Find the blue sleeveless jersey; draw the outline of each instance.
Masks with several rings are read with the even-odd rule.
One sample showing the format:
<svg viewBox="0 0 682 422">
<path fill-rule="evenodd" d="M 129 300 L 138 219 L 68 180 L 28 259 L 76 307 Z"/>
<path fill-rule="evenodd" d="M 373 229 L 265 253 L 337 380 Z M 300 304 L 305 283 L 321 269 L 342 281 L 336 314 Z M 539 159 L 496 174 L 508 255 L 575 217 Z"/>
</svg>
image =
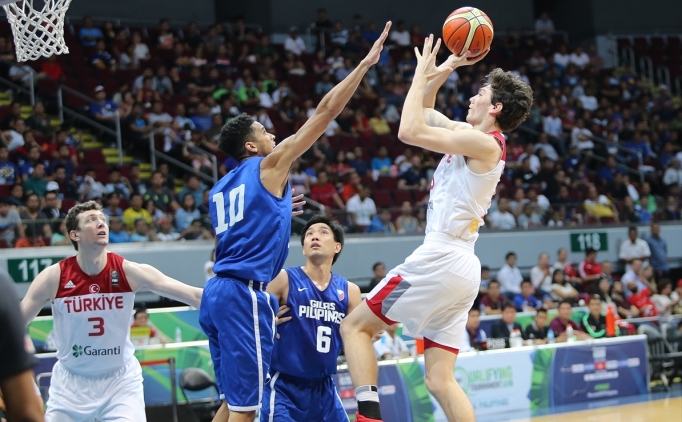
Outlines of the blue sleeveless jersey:
<svg viewBox="0 0 682 422">
<path fill-rule="evenodd" d="M 281 270 L 288 255 L 288 245 L 291 233 L 291 199 L 288 194 L 291 190 L 288 181 L 284 191 L 284 198 L 279 198 L 270 193 L 263 185 L 260 179 L 260 164 L 263 157 L 254 157 L 244 161 L 236 168 L 219 180 L 210 192 L 209 209 L 213 227 L 217 238 L 216 258 L 213 270 L 217 274 L 267 283 L 276 277 Z"/>
<path fill-rule="evenodd" d="M 286 268 L 289 279 L 289 290 L 287 304 L 291 309 L 291 320 L 276 327 L 281 338 L 276 339 L 271 362 L 271 370 L 302 379 L 316 379 L 336 373 L 338 356 L 342 348 L 342 339 L 340 333 L 340 323 L 347 313 L 349 304 L 348 293 L 348 280 L 333 273 L 328 287 L 324 291 L 320 291 L 300 267 Z"/>
</svg>

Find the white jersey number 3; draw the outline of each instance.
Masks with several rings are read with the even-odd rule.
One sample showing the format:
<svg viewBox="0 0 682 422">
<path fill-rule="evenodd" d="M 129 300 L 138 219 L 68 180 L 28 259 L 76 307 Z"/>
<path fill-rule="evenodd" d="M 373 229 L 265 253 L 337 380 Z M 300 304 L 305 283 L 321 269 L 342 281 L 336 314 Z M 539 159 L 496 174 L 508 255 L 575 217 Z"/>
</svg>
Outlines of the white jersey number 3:
<svg viewBox="0 0 682 422">
<path fill-rule="evenodd" d="M 319 326 L 317 332 L 317 351 L 323 353 L 327 353 L 330 351 L 332 328 L 324 326 Z"/>
<path fill-rule="evenodd" d="M 229 192 L 229 202 L 226 207 L 223 192 L 219 192 L 213 195 L 212 200 L 216 205 L 217 225 L 215 228 L 215 234 L 217 235 L 226 231 L 231 226 L 242 220 L 244 216 L 244 208 L 245 186 L 246 185 L 242 184 Z M 226 217 L 226 208 L 229 208 L 229 225 L 226 218 Z"/>
</svg>

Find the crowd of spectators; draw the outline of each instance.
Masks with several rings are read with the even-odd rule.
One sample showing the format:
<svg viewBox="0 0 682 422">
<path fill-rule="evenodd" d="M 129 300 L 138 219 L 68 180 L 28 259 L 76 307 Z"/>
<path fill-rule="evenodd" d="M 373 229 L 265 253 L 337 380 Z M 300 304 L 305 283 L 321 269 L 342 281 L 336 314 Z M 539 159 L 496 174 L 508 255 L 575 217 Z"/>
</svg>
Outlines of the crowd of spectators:
<svg viewBox="0 0 682 422">
<path fill-rule="evenodd" d="M 522 128 L 509 134 L 506 168 L 482 230 L 619 222 L 639 223 L 680 219 L 682 109 L 675 108 L 667 86 L 650 87 L 628 67 L 605 69 L 594 45 L 571 47 L 555 36 L 552 21 L 545 14 L 538 20 L 535 31 L 510 29 L 495 38 L 489 57 L 476 65 L 460 68 L 452 73 L 437 96 L 435 108 L 452 119 L 464 120 L 468 102 L 491 69 L 500 66 L 515 73 L 533 87 L 535 104 Z M 209 175 L 213 165 L 206 153 L 218 155 L 220 176 L 239 164 L 217 150 L 217 138 L 223 123 L 242 112 L 250 114 L 281 140 L 302 126 L 322 96 L 349 73 L 380 33 L 375 23 L 365 23 L 358 14 L 349 27 L 340 21 L 332 22 L 321 8 L 313 26 L 313 45 L 293 26 L 283 44 L 272 44 L 269 36 L 249 28 L 241 19 L 228 27 L 218 24 L 202 30 L 194 22 L 179 30 L 163 19 L 158 28 L 117 28 L 109 21 L 99 28 L 89 17 L 74 32 L 93 71 L 108 78 L 85 93 L 95 98 L 86 111 L 93 119 L 110 128 L 120 118 L 125 149 L 140 160 L 149 156 L 149 135 L 154 132 L 156 148 Z M 429 182 L 440 157 L 428 151 L 407 147 L 395 138 L 401 110 L 416 63 L 412 49 L 424 39 L 419 27 L 396 23 L 377 66 L 371 68 L 349 104 L 309 151 L 291 169 L 292 186 L 337 216 L 350 231 L 374 233 L 416 233 L 424 231 Z M 11 185 L 8 207 L 25 210 L 29 192 L 37 193 L 41 207 L 46 210 L 47 183 L 56 182 L 58 199 L 64 204 L 90 199 L 100 200 L 107 209 L 116 211 L 116 200 L 130 206 L 138 220 L 123 219 L 121 230 L 135 240 L 207 237 L 200 219 L 184 215 L 205 212 L 206 199 L 196 193 L 209 187 L 189 177 L 184 186 L 194 194 L 175 195 L 174 169 L 162 168 L 147 184 L 139 180 L 139 166 L 107 170 L 88 167 L 68 127 L 52 128 L 40 102 L 26 121 L 22 120 L 18 101 L 4 114 L 0 151 L 0 184 Z M 25 71 L 36 77 L 69 82 L 61 59 L 51 58 Z M 10 245 L 27 235 L 18 229 L 2 231 Z M 0 37 L 0 55 L 11 53 L 11 43 Z M 10 76 L 26 78 L 17 64 L 9 69 Z"/>
</svg>

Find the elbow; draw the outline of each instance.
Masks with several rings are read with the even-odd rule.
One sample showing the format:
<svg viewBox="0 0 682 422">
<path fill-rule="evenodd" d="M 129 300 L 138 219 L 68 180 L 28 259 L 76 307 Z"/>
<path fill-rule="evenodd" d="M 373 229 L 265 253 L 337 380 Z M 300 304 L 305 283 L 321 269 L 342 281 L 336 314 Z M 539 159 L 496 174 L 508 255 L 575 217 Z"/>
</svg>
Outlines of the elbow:
<svg viewBox="0 0 682 422">
<path fill-rule="evenodd" d="M 399 128 L 398 134 L 398 138 L 403 142 L 410 145 L 415 145 L 415 132 L 412 127 L 409 126 L 401 121 Z"/>
</svg>

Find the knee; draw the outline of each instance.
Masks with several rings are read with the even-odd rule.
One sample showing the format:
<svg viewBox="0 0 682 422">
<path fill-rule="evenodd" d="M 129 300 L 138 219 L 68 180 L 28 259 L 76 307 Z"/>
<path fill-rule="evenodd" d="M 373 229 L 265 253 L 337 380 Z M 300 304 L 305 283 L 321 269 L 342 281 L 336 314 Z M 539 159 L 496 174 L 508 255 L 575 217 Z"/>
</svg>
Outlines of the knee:
<svg viewBox="0 0 682 422">
<path fill-rule="evenodd" d="M 428 390 L 434 397 L 438 398 L 445 394 L 456 381 L 453 374 L 440 373 L 436 375 L 427 375 L 425 378 L 425 383 Z"/>
<path fill-rule="evenodd" d="M 369 332 L 371 331 L 367 325 L 363 323 L 363 321 L 353 317 L 353 314 L 351 314 L 342 321 L 340 327 L 341 336 L 345 339 L 350 338 L 363 332 L 365 332 L 371 336 L 375 333 Z"/>
</svg>

